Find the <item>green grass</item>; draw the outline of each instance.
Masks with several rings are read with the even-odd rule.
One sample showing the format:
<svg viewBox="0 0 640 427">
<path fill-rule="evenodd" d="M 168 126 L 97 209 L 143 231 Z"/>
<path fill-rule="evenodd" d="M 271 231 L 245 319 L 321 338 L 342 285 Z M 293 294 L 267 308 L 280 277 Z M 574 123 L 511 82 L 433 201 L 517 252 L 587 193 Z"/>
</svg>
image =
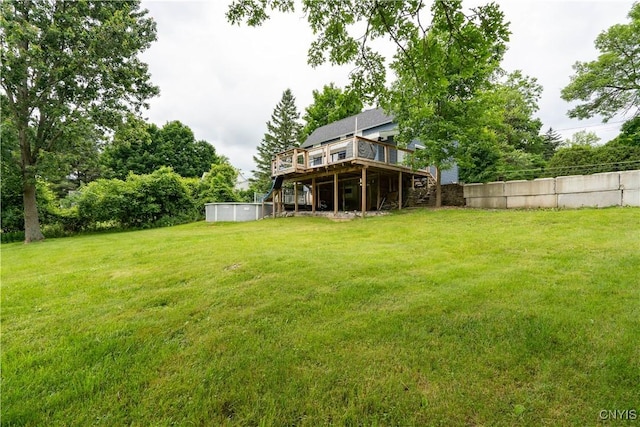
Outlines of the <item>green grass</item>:
<svg viewBox="0 0 640 427">
<path fill-rule="evenodd" d="M 640 410 L 640 208 L 556 211 L 493 211 L 459 210 L 417 211 L 339 223 L 320 218 L 289 218 L 237 224 L 196 224 L 153 230 L 52 239 L 37 244 L 2 244 L 2 424 L 7 426 L 174 425 L 596 425 L 601 410 Z"/>
</svg>

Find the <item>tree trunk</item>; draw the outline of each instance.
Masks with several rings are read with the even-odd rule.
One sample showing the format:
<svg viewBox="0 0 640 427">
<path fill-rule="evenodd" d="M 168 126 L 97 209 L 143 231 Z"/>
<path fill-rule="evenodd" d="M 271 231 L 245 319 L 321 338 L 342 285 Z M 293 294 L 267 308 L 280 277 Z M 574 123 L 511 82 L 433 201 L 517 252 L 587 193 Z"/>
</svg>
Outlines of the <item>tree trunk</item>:
<svg viewBox="0 0 640 427">
<path fill-rule="evenodd" d="M 41 231 L 38 214 L 36 198 L 36 187 L 35 183 L 29 180 L 25 180 L 23 188 L 24 218 L 25 232 L 25 238 L 24 242 L 27 243 L 34 241 L 44 240 L 44 236 Z"/>
<path fill-rule="evenodd" d="M 36 159 L 32 154 L 31 146 L 27 137 L 28 122 L 19 123 L 18 130 L 18 135 L 21 153 L 21 175 L 23 187 L 24 220 L 25 236 L 24 243 L 43 240 L 44 236 L 41 231 L 39 220 L 36 196 L 36 187 L 35 164 Z"/>
<path fill-rule="evenodd" d="M 442 203 L 442 199 L 441 178 L 441 171 L 439 167 L 437 167 L 436 170 L 436 194 L 435 207 L 437 208 L 441 207 Z"/>
</svg>

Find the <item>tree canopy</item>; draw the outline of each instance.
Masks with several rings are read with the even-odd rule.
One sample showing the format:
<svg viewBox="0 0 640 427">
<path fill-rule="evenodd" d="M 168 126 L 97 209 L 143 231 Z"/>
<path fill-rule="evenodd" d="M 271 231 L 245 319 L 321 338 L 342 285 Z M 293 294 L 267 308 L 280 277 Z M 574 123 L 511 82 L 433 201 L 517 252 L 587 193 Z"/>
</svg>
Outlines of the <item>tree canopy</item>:
<svg viewBox="0 0 640 427">
<path fill-rule="evenodd" d="M 606 122 L 618 114 L 630 112 L 634 115 L 639 115 L 640 95 L 640 3 L 635 3 L 628 15 L 631 21 L 627 24 L 617 24 L 598 35 L 595 41 L 595 46 L 600 53 L 598 59 L 590 62 L 576 62 L 573 67 L 576 73 L 571 77 L 571 82 L 562 91 L 562 98 L 568 101 L 578 101 L 582 102 L 569 111 L 569 116 L 584 119 L 600 114 Z"/>
<path fill-rule="evenodd" d="M 463 11 L 461 0 L 435 1 L 431 8 L 431 20 L 426 14 L 427 10 L 424 0 L 401 1 L 353 0 L 320 2 L 313 0 L 303 0 L 303 11 L 316 38 L 311 44 L 308 54 L 308 62 L 314 66 L 327 62 L 338 65 L 353 63 L 350 87 L 365 101 L 381 104 L 396 117 L 400 130 L 399 141 L 406 144 L 417 138 L 426 149 L 416 152 L 415 166 L 436 165 L 439 171 L 452 163 L 460 145 L 465 144 L 471 134 L 475 133 L 480 106 L 476 99 L 478 92 L 486 87 L 498 69 L 510 34 L 499 6 L 492 4 Z M 246 22 L 250 25 L 259 25 L 269 17 L 268 13 L 273 10 L 291 12 L 294 8 L 293 1 L 273 1 L 235 0 L 230 7 L 226 17 L 233 23 Z M 385 39 L 395 45 L 395 55 L 390 60 L 373 47 L 376 39 Z M 395 72 L 396 80 L 388 91 L 386 73 L 387 65 Z M 436 203 L 440 200 L 439 180 Z"/>
<path fill-rule="evenodd" d="M 364 107 L 361 99 L 355 91 L 345 90 L 335 86 L 333 82 L 324 86 L 321 92 L 317 90 L 313 90 L 313 103 L 306 108 L 303 117 L 305 124 L 303 131 L 305 136 L 310 135 L 315 129 L 341 119 L 360 113 Z"/>
<path fill-rule="evenodd" d="M 147 10 L 140 10 L 140 1 L 97 2 L 54 2 L 43 0 L 0 2 L 0 32 L 1 86 L 6 96 L 9 118 L 16 130 L 20 147 L 20 164 L 25 217 L 25 242 L 43 239 L 38 218 L 35 183 L 42 152 L 67 152 L 88 127 L 113 127 L 123 113 L 145 107 L 148 99 L 160 91 L 151 84 L 147 65 L 138 58 L 138 54 L 147 49 L 156 38 L 156 27 L 153 19 L 146 17 Z"/>
<path fill-rule="evenodd" d="M 149 124 L 136 116 L 130 115 L 125 123 L 114 134 L 113 142 L 105 147 L 102 157 L 102 162 L 107 169 L 107 175 L 123 179 L 131 172 L 138 174 L 149 174 L 163 166 L 171 167 L 175 172 L 184 177 L 200 177 L 209 170 L 213 163 L 219 163 L 220 159 L 212 145 L 202 140 L 196 141 L 193 131 L 187 126 L 177 120 L 168 122 L 161 128 L 153 124 Z"/>
<path fill-rule="evenodd" d="M 640 116 L 636 116 L 622 125 L 620 134 L 614 140 L 616 144 L 629 146 L 640 147 Z"/>
<path fill-rule="evenodd" d="M 386 91 L 386 68 L 393 61 L 405 61 L 405 65 L 410 67 L 410 62 L 420 59 L 408 51 L 418 49 L 417 42 L 426 38 L 428 32 L 435 26 L 440 33 L 449 35 L 448 39 L 462 49 L 465 35 L 459 32 L 465 21 L 478 23 L 484 32 L 501 31 L 502 20 L 498 23 L 490 11 L 498 11 L 498 7 L 492 4 L 472 9 L 467 15 L 461 12 L 462 0 L 444 0 L 433 3 L 432 13 L 438 12 L 443 18 L 430 24 L 425 0 L 395 1 L 361 0 L 321 1 L 313 0 L 302 0 L 302 10 L 312 31 L 316 37 L 308 51 L 308 61 L 310 65 L 317 66 L 327 62 L 336 65 L 353 64 L 350 89 L 355 90 L 365 103 L 377 103 Z M 272 11 L 290 13 L 295 11 L 294 0 L 233 0 L 227 12 L 227 18 L 233 25 L 245 22 L 251 26 L 258 26 L 268 19 Z M 394 58 L 387 58 L 378 47 L 375 40 L 385 40 L 393 43 L 397 48 Z M 481 59 L 468 49 L 469 54 L 464 60 L 470 62 Z M 501 56 L 504 48 L 496 46 L 494 54 Z M 477 67 L 485 67 L 483 63 L 477 62 Z M 492 66 L 492 60 L 487 66 Z"/>
<path fill-rule="evenodd" d="M 486 109 L 481 94 L 490 88 L 492 79 L 496 77 L 509 35 L 502 13 L 494 4 L 474 9 L 470 16 L 463 13 L 460 2 L 434 2 L 432 9 L 433 18 L 431 28 L 423 34 L 415 29 L 413 38 L 399 52 L 391 66 L 398 78 L 391 86 L 387 108 L 394 114 L 400 131 L 398 142 L 407 144 L 416 139 L 426 148 L 415 151 L 416 166 L 435 166 L 437 187 L 436 206 L 440 206 L 440 171 L 450 167 L 458 156 L 461 148 L 466 146 L 479 132 Z"/>
</svg>

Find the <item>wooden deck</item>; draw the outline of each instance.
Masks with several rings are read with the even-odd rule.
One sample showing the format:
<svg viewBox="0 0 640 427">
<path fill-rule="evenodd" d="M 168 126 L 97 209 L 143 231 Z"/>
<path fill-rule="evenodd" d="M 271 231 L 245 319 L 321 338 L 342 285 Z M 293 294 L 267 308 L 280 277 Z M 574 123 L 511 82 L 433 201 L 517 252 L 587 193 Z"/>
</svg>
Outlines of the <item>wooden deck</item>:
<svg viewBox="0 0 640 427">
<path fill-rule="evenodd" d="M 422 180 L 429 186 L 435 181 L 428 168 L 415 168 L 410 163 L 412 151 L 389 144 L 357 136 L 307 149 L 296 148 L 277 154 L 272 163 L 272 178 L 292 183 L 294 188 L 295 212 L 299 210 L 298 195 L 298 188 L 301 184 L 311 190 L 311 211 L 316 213 L 316 209 L 328 209 L 336 214 L 340 211 L 359 210 L 364 216 L 367 211 L 379 211 L 386 201 L 393 201 L 400 210 L 403 204 L 403 192 L 414 187 L 415 180 Z M 280 189 L 273 192 L 274 208 L 274 215 L 284 210 L 283 193 Z"/>
<path fill-rule="evenodd" d="M 272 176 L 282 176 L 287 180 L 320 176 L 337 170 L 354 172 L 364 167 L 381 170 L 413 173 L 412 174 L 420 176 L 432 176 L 427 168 L 414 168 L 409 163 L 411 150 L 404 149 L 388 144 L 360 137 L 354 137 L 308 149 L 296 148 L 277 154 L 272 163 Z"/>
</svg>

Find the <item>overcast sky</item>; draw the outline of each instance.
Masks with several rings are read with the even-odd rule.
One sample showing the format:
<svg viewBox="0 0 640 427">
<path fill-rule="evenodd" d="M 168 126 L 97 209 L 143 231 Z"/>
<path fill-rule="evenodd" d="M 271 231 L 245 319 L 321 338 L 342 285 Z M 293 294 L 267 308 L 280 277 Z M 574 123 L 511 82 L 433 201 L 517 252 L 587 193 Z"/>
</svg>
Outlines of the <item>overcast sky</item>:
<svg viewBox="0 0 640 427">
<path fill-rule="evenodd" d="M 286 88 L 292 89 L 300 114 L 312 101 L 312 91 L 332 82 L 343 88 L 348 82 L 348 74 L 351 68 L 326 66 L 314 69 L 307 65 L 307 50 L 313 38 L 301 11 L 287 15 L 273 14 L 270 21 L 258 28 L 232 26 L 224 19 L 229 0 L 199 1 L 144 1 L 143 6 L 157 22 L 158 39 L 142 57 L 149 64 L 153 83 L 160 87 L 161 95 L 151 101 L 151 105 L 145 116 L 149 121 L 161 126 L 168 121 L 179 120 L 191 128 L 198 140 L 203 139 L 214 145 L 218 153 L 226 155 L 234 166 L 249 174 L 255 167 L 252 158 L 266 130 L 266 123 Z M 552 127 L 566 138 L 583 129 L 596 132 L 604 142 L 615 137 L 624 118 L 617 118 L 604 125 L 599 118 L 587 120 L 568 119 L 566 112 L 571 106 L 560 98 L 560 92 L 573 73 L 572 66 L 576 61 L 591 61 L 598 57 L 593 43 L 598 34 L 615 24 L 628 22 L 627 15 L 634 1 L 610 0 L 588 1 L 550 0 L 498 0 L 510 24 L 511 38 L 502 66 L 507 71 L 522 70 L 524 74 L 536 78 L 544 88 L 537 115 L 543 122 L 543 132 Z M 468 5 L 485 3 L 475 0 L 464 2 Z"/>
</svg>

